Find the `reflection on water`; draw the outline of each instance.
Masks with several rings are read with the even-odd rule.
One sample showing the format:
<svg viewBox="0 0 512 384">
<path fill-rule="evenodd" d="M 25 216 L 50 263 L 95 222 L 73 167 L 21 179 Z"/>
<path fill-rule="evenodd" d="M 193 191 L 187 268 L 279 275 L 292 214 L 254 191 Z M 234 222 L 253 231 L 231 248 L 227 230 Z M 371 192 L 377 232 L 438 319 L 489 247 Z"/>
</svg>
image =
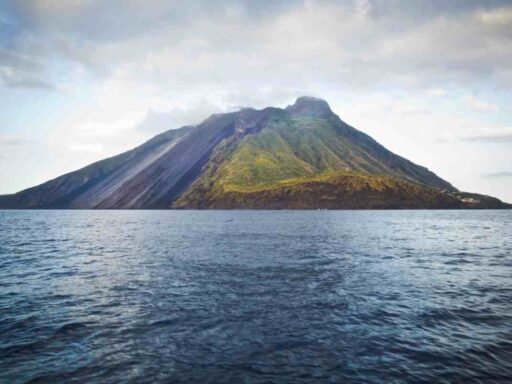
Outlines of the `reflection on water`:
<svg viewBox="0 0 512 384">
<path fill-rule="evenodd" d="M 0 382 L 44 381 L 49 382 L 220 382 L 362 382 L 511 382 L 512 370 L 512 211 L 53 211 L 0 211 Z"/>
</svg>

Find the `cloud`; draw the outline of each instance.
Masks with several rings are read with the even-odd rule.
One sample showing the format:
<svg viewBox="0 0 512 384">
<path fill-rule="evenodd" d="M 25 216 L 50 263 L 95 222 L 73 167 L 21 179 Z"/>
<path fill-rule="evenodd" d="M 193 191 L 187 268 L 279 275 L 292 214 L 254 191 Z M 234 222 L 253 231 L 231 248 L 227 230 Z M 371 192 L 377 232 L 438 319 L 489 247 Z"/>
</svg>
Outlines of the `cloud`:
<svg viewBox="0 0 512 384">
<path fill-rule="evenodd" d="M 24 144 L 28 142 L 30 142 L 30 140 L 18 135 L 4 134 L 0 134 L 0 146 L 16 146 Z"/>
<path fill-rule="evenodd" d="M 54 85 L 44 79 L 44 70 L 42 64 L 29 56 L 22 55 L 8 51 L 0 50 L 0 79 L 6 86 L 11 87 L 51 90 L 55 89 Z"/>
<path fill-rule="evenodd" d="M 82 8 L 93 2 L 90 0 L 34 0 L 33 2 L 35 7 L 41 10 L 67 10 L 71 9 Z"/>
<path fill-rule="evenodd" d="M 489 173 L 482 175 L 485 178 L 512 178 L 512 172 L 506 172 L 507 171 L 503 172 Z"/>
<path fill-rule="evenodd" d="M 480 13 L 480 17 L 484 23 L 494 26 L 510 26 L 512 23 L 512 7 L 504 7 L 488 11 L 484 11 Z"/>
<path fill-rule="evenodd" d="M 378 0 L 354 1 L 255 2 L 249 1 L 214 1 L 180 2 L 156 0 L 139 1 L 127 0 L 120 7 L 118 1 L 80 0 L 61 1 L 43 0 L 28 2 L 6 0 L 8 16 L 18 24 L 19 33 L 9 35 L 9 49 L 16 54 L 23 54 L 45 65 L 61 59 L 80 66 L 96 76 L 115 76 L 121 72 L 138 79 L 141 84 L 150 84 L 200 95 L 203 91 L 232 93 L 244 88 L 257 90 L 270 84 L 279 89 L 304 88 L 322 89 L 336 84 L 348 90 L 372 89 L 383 86 L 431 88 L 434 96 L 441 95 L 439 84 L 454 83 L 464 87 L 485 82 L 502 87 L 512 88 L 512 77 L 509 73 L 512 51 L 510 44 L 512 6 L 506 1 L 488 1 L 484 8 L 479 1 L 450 2 L 436 7 L 417 1 L 397 4 Z M 44 86 L 45 82 L 14 82 L 19 84 Z"/>
<path fill-rule="evenodd" d="M 452 138 L 467 142 L 482 143 L 512 143 L 512 127 L 493 124 L 481 126 L 477 126 L 473 124 L 469 124 L 464 128 L 467 133 Z"/>
<path fill-rule="evenodd" d="M 480 100 L 472 96 L 467 96 L 462 99 L 471 107 L 471 108 L 477 111 L 490 112 L 495 112 L 499 110 L 499 108 L 497 105 Z"/>
<path fill-rule="evenodd" d="M 465 141 L 473 142 L 490 143 L 512 143 L 512 133 L 506 133 L 502 134 L 493 134 L 479 135 L 463 137 L 462 139 Z"/>
<path fill-rule="evenodd" d="M 56 89 L 55 85 L 38 78 L 30 76 L 20 76 L 12 73 L 8 71 L 0 71 L 0 77 L 6 86 L 13 88 L 24 88 L 31 89 L 48 90 L 52 91 Z"/>
<path fill-rule="evenodd" d="M 137 126 L 139 130 L 150 133 L 158 133 L 166 131 L 166 130 L 179 128 L 186 125 L 197 124 L 212 114 L 221 112 L 225 112 L 222 109 L 204 100 L 201 100 L 186 108 L 177 107 L 164 112 L 149 110 L 144 118 Z"/>
<path fill-rule="evenodd" d="M 446 95 L 446 91 L 444 89 L 440 88 L 430 88 L 426 90 L 426 93 L 430 96 L 441 97 Z"/>
<path fill-rule="evenodd" d="M 103 145 L 99 143 L 92 143 L 88 144 L 82 143 L 73 143 L 69 145 L 69 150 L 72 152 L 82 152 L 97 153 L 101 153 L 104 149 Z"/>
</svg>

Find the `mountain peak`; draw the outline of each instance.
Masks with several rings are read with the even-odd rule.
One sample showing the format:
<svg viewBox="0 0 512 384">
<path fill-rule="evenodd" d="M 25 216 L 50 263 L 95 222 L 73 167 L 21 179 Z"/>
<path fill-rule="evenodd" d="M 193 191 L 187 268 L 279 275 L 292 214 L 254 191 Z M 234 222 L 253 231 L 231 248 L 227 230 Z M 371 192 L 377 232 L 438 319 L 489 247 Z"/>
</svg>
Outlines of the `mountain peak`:
<svg viewBox="0 0 512 384">
<path fill-rule="evenodd" d="M 329 105 L 325 100 L 318 98 L 310 96 L 302 96 L 297 98 L 297 99 L 293 105 L 290 105 L 285 109 L 295 114 L 311 116 L 316 117 L 324 117 L 328 116 L 333 113 Z"/>
</svg>

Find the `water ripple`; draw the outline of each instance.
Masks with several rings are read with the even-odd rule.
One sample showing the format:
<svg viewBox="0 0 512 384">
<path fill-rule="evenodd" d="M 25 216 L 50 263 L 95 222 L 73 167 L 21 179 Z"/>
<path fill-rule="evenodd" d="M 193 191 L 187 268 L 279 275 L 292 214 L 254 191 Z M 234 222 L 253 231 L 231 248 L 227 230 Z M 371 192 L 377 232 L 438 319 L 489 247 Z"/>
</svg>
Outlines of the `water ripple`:
<svg viewBox="0 0 512 384">
<path fill-rule="evenodd" d="M 373 383 L 391 382 L 402 383 L 512 383 L 512 242 L 512 212 L 500 211 L 363 211 L 280 212 L 221 211 L 0 211 L 0 382 L 12 383 L 127 382 L 139 383 L 242 382 L 312 383 L 316 382 Z"/>
</svg>

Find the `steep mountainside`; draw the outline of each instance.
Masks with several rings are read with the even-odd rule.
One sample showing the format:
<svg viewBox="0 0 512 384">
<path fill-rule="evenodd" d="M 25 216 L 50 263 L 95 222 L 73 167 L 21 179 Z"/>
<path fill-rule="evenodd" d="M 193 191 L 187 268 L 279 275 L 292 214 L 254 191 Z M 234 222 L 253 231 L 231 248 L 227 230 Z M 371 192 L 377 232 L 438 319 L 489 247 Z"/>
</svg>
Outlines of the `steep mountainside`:
<svg viewBox="0 0 512 384">
<path fill-rule="evenodd" d="M 165 132 L 134 149 L 13 195 L 0 196 L 0 207 L 7 208 L 317 208 L 498 208 L 507 206 L 496 199 L 479 195 L 469 195 L 459 192 L 450 184 L 426 169 L 392 153 L 367 135 L 346 124 L 335 115 L 325 101 L 309 97 L 302 97 L 286 109 L 268 108 L 262 110 L 246 109 L 233 113 L 214 115 L 198 125 Z"/>
<path fill-rule="evenodd" d="M 36 187 L 25 190 L 14 195 L 0 197 L 0 207 L 47 208 L 168 208 L 171 201 L 186 189 L 199 174 L 203 165 L 207 162 L 211 151 L 219 142 L 233 134 L 234 114 L 227 114 L 193 127 L 185 127 L 178 130 L 171 130 L 155 137 L 139 147 L 117 156 L 93 164 L 80 170 L 62 176 Z"/>
</svg>

